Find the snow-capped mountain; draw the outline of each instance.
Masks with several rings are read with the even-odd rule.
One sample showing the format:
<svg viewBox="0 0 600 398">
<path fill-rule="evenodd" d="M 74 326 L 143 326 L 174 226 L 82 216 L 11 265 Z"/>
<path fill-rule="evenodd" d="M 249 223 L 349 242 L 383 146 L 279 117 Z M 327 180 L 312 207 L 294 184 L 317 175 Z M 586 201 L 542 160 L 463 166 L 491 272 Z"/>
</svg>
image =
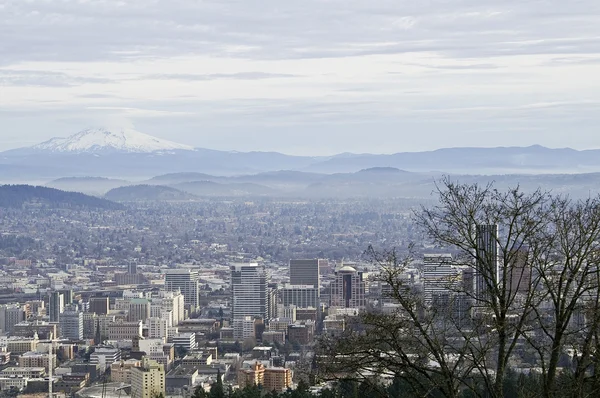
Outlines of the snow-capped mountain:
<svg viewBox="0 0 600 398">
<path fill-rule="evenodd" d="M 37 151 L 60 153 L 86 153 L 109 152 L 148 153 L 155 152 L 179 150 L 194 150 L 193 147 L 154 137 L 137 131 L 132 129 L 114 129 L 110 130 L 103 128 L 98 128 L 94 129 L 87 129 L 65 138 L 53 138 L 30 148 Z"/>
</svg>

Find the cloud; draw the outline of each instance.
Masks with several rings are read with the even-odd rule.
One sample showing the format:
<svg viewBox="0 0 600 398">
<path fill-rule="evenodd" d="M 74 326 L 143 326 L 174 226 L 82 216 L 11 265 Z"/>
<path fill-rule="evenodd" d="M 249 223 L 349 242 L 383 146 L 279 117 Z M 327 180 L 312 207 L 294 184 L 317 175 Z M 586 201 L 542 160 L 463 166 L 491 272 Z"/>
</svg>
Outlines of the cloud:
<svg viewBox="0 0 600 398">
<path fill-rule="evenodd" d="M 402 0 L 307 0 L 300 2 L 273 0 L 169 0 L 87 1 L 7 0 L 0 3 L 0 122 L 28 140 L 73 132 L 100 119 L 130 120 L 160 137 L 159 125 L 184 142 L 202 146 L 202 139 L 217 147 L 240 143 L 225 135 L 252 131 L 256 138 L 245 143 L 248 148 L 267 142 L 295 145 L 311 130 L 314 138 L 333 145 L 355 145 L 349 140 L 376 135 L 399 150 L 409 145 L 415 148 L 448 145 L 451 132 L 459 145 L 494 143 L 498 137 L 476 132 L 502 129 L 528 133 L 499 135 L 515 146 L 523 136 L 542 144 L 574 141 L 600 147 L 600 138 L 590 137 L 590 126 L 599 124 L 600 83 L 597 78 L 597 67 L 600 62 L 600 1 L 443 0 L 414 1 Z M 362 152 L 383 147 L 362 139 Z M 397 132 L 422 129 L 399 140 Z"/>
</svg>

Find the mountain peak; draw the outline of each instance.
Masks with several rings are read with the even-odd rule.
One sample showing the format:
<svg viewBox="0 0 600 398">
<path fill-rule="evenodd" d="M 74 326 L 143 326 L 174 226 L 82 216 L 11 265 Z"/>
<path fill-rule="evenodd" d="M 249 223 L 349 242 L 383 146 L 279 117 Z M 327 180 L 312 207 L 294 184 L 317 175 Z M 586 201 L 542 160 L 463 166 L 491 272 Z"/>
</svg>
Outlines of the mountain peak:
<svg viewBox="0 0 600 398">
<path fill-rule="evenodd" d="M 154 137 L 129 128 L 112 129 L 100 128 L 93 128 L 84 130 L 65 138 L 54 138 L 32 147 L 33 150 L 66 153 L 92 153 L 109 151 L 114 152 L 145 153 L 175 150 L 193 150 L 193 147 Z"/>
</svg>

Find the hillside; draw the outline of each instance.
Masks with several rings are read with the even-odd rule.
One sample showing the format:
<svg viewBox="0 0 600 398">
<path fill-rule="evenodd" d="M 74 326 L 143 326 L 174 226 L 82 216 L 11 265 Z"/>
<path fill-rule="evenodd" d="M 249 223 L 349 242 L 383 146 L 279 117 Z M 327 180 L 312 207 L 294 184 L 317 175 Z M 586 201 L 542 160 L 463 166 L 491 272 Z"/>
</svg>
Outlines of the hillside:
<svg viewBox="0 0 600 398">
<path fill-rule="evenodd" d="M 110 200 L 122 202 L 133 201 L 172 201 L 191 200 L 196 198 L 195 196 L 171 187 L 156 185 L 132 185 L 112 189 L 106 193 L 105 198 Z"/>
<path fill-rule="evenodd" d="M 75 192 L 64 191 L 52 188 L 38 186 L 24 185 L 2 185 L 0 188 L 0 208 L 19 208 L 25 205 L 38 206 L 52 208 L 83 208 L 113 210 L 120 210 L 124 208 L 122 205 L 111 201 Z"/>
</svg>

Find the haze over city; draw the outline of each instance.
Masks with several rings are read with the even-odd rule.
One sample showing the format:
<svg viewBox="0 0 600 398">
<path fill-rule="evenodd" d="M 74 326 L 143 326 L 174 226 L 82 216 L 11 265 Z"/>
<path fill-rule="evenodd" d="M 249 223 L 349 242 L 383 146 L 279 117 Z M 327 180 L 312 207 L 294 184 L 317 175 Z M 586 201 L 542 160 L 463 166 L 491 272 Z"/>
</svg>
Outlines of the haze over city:
<svg viewBox="0 0 600 398">
<path fill-rule="evenodd" d="M 273 1 L 151 1 L 134 0 L 121 2 L 103 1 L 10 1 L 0 4 L 0 34 L 4 44 L 0 50 L 0 150 L 33 145 L 54 137 L 66 137 L 88 127 L 105 126 L 132 127 L 149 134 L 196 147 L 243 151 L 258 150 L 307 155 L 329 155 L 343 152 L 366 153 L 388 153 L 460 146 L 525 146 L 537 144 L 555 148 L 566 147 L 581 149 L 600 147 L 596 126 L 600 120 L 600 80 L 596 77 L 600 61 L 600 5 L 594 0 L 571 2 L 552 0 L 541 2 L 497 1 L 384 1 L 373 4 L 357 1 L 308 1 L 300 3 Z"/>
<path fill-rule="evenodd" d="M 600 398 L 600 70 L 600 2 L 596 0 L 561 1 L 473 0 L 305 0 L 0 0 L 0 398 Z"/>
</svg>

